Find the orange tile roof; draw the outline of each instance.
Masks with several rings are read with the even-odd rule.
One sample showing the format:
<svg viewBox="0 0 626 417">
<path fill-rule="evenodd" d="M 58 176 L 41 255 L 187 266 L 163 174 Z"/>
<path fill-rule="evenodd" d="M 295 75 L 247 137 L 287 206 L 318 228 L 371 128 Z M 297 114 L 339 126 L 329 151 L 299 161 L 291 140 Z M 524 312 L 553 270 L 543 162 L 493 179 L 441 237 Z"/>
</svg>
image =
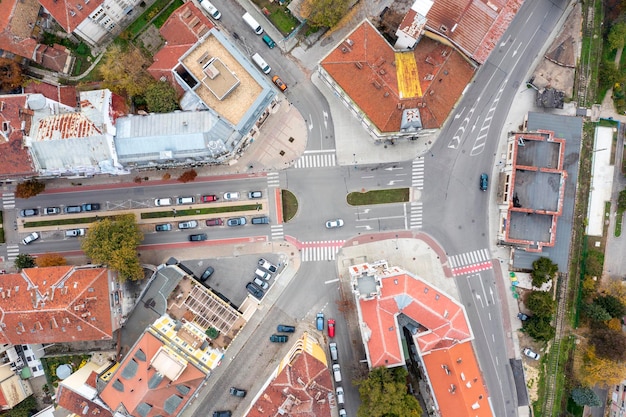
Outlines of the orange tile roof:
<svg viewBox="0 0 626 417">
<path fill-rule="evenodd" d="M 29 94 L 34 93 L 38 93 L 43 95 L 47 98 L 74 108 L 78 107 L 77 92 L 76 87 L 72 86 L 57 86 L 43 82 L 31 82 L 24 88 L 24 92 Z"/>
<path fill-rule="evenodd" d="M 334 395 L 333 384 L 331 380 L 330 372 L 326 365 L 305 351 L 302 351 L 290 364 L 284 368 L 259 396 L 257 400 L 252 406 L 246 417 L 277 417 L 281 416 L 298 417 L 331 417 L 328 395 Z"/>
<path fill-rule="evenodd" d="M 3 275 L 0 290 L 1 303 L 0 308 L 2 328 L 0 328 L 0 342 L 15 344 L 71 342 L 81 341 L 107 340 L 112 338 L 113 326 L 110 307 L 111 303 L 109 288 L 109 271 L 105 268 L 78 268 L 70 266 L 50 267 L 24 269 L 21 274 L 11 274 Z"/>
<path fill-rule="evenodd" d="M 30 37 L 28 34 L 35 25 L 40 7 L 36 0 L 25 0 L 23 1 L 11 0 L 0 1 L 0 49 L 29 59 L 32 59 L 37 43 L 35 39 Z"/>
<path fill-rule="evenodd" d="M 112 415 L 108 409 L 90 400 L 68 388 L 66 385 L 60 384 L 57 392 L 56 401 L 58 405 L 79 416 L 106 417 L 111 417 Z"/>
<path fill-rule="evenodd" d="M 93 121 L 89 120 L 85 114 L 81 113 L 62 113 L 43 118 L 38 121 L 36 133 L 32 136 L 34 140 L 50 140 L 51 138 L 62 139 L 85 138 L 102 134 L 101 130 L 95 125 Z"/>
<path fill-rule="evenodd" d="M 404 110 L 417 109 L 420 115 L 423 128 L 436 128 L 441 126 L 474 73 L 474 68 L 457 52 L 452 48 L 425 37 L 409 55 L 413 55 L 410 59 L 403 53 L 397 53 L 367 19 L 360 25 L 341 43 L 322 60 L 321 66 L 367 116 L 381 132 L 396 132 L 400 131 Z M 411 97 L 403 97 L 406 93 Z"/>
<path fill-rule="evenodd" d="M 160 34 L 166 41 L 168 45 L 192 45 L 196 42 L 214 26 L 212 22 L 196 7 L 194 3 L 190 2 L 184 4 L 172 13 L 160 30 Z"/>
<path fill-rule="evenodd" d="M 63 28 L 68 33 L 72 33 L 78 26 L 81 23 L 88 18 L 91 13 L 103 3 L 103 0 L 38 0 L 41 4 L 50 14 Z"/>
<path fill-rule="evenodd" d="M 149 332 L 145 332 L 114 373 L 100 395 L 101 399 L 113 410 L 125 410 L 128 415 L 140 417 L 171 416 L 176 416 L 190 399 L 195 395 L 206 377 L 205 373 L 189 362 L 175 381 L 171 381 L 158 372 L 152 365 L 153 358 L 162 351 L 164 343 Z"/>
<path fill-rule="evenodd" d="M 422 357 L 434 395 L 437 401 L 441 417 L 460 417 L 464 416 L 473 417 L 492 417 L 493 415 L 488 399 L 488 393 L 477 362 L 471 342 L 467 342 L 458 344 L 447 349 L 434 350 Z"/>
<path fill-rule="evenodd" d="M 25 177 L 35 175 L 34 167 L 30 156 L 27 150 L 22 144 L 23 138 L 22 123 L 24 122 L 26 132 L 30 129 L 31 117 L 27 110 L 27 95 L 22 94 L 20 95 L 8 95 L 0 96 L 0 174 L 2 177 L 15 178 Z M 8 141 L 5 142 L 2 134 L 2 130 L 5 126 L 9 126 Z"/>
</svg>

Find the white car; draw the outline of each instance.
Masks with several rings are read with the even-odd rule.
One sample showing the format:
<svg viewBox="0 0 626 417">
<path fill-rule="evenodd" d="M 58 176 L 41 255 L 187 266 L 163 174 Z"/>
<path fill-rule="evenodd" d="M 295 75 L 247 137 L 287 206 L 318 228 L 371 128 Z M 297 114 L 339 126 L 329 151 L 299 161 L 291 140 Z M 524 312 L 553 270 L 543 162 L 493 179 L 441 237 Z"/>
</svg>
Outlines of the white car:
<svg viewBox="0 0 626 417">
<path fill-rule="evenodd" d="M 33 242 L 34 241 L 38 240 L 40 236 L 39 235 L 37 232 L 33 232 L 27 236 L 22 240 L 22 244 L 27 245 Z"/>
<path fill-rule="evenodd" d="M 240 196 L 240 193 L 238 192 L 227 192 L 223 194 L 223 198 L 226 202 L 227 201 L 239 200 Z"/>
<path fill-rule="evenodd" d="M 525 348 L 523 351 L 524 355 L 530 358 L 535 360 L 539 360 L 540 356 L 539 354 L 534 352 L 533 350 L 529 348 Z"/>
<path fill-rule="evenodd" d="M 157 206 L 170 206 L 172 203 L 172 199 L 170 198 L 158 198 L 160 199 L 155 199 L 154 204 Z"/>
<path fill-rule="evenodd" d="M 327 229 L 330 229 L 342 227 L 344 225 L 344 221 L 341 219 L 334 219 L 332 220 L 328 220 L 325 225 Z"/>
<path fill-rule="evenodd" d="M 277 267 L 265 259 L 261 257 L 258 261 L 258 266 L 259 266 L 264 269 L 271 273 L 276 273 L 277 269 Z"/>
</svg>

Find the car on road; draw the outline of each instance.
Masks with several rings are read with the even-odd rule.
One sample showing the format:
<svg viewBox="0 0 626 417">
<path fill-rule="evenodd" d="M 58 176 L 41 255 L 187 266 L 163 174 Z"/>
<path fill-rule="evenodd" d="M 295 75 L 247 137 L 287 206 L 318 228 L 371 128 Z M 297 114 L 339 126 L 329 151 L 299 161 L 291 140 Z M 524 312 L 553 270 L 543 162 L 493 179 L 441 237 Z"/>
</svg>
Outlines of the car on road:
<svg viewBox="0 0 626 417">
<path fill-rule="evenodd" d="M 287 88 L 286 84 L 276 75 L 272 78 L 272 80 L 277 87 L 282 91 L 285 91 Z"/>
<path fill-rule="evenodd" d="M 201 197 L 201 201 L 204 202 L 214 202 L 219 200 L 219 197 L 215 195 L 204 195 Z"/>
<path fill-rule="evenodd" d="M 159 198 L 154 201 L 155 206 L 170 206 L 172 203 L 172 199 L 170 198 Z"/>
<path fill-rule="evenodd" d="M 484 173 L 482 173 L 480 177 L 480 183 L 479 181 L 481 191 L 486 191 L 488 187 L 488 174 Z"/>
<path fill-rule="evenodd" d="M 275 47 L 275 43 L 267 34 L 262 37 L 263 42 L 271 49 Z"/>
<path fill-rule="evenodd" d="M 265 281 L 258 277 L 254 277 L 252 282 L 264 290 L 266 290 L 269 288 L 269 284 Z"/>
<path fill-rule="evenodd" d="M 220 226 L 224 224 L 222 219 L 220 218 L 214 218 L 212 219 L 207 219 L 206 221 L 206 225 L 209 226 Z"/>
<path fill-rule="evenodd" d="M 195 197 L 191 197 L 180 197 L 176 198 L 176 202 L 178 205 L 187 204 L 193 204 L 195 201 Z"/>
<path fill-rule="evenodd" d="M 238 192 L 227 192 L 223 194 L 223 199 L 227 201 L 229 201 L 238 200 L 240 197 L 240 193 Z"/>
<path fill-rule="evenodd" d="M 214 411 L 212 417 L 230 417 L 232 416 L 232 412 L 227 410 L 224 410 L 220 411 Z"/>
<path fill-rule="evenodd" d="M 251 224 L 255 225 L 264 224 L 269 224 L 270 222 L 270 220 L 268 216 L 262 216 L 258 217 L 253 217 L 251 220 Z"/>
<path fill-rule="evenodd" d="M 264 291 L 262 289 L 252 282 L 249 282 L 246 286 L 247 291 L 252 295 L 259 300 L 261 300 L 262 299 L 264 295 Z"/>
<path fill-rule="evenodd" d="M 333 364 L 332 367 L 335 382 L 337 383 L 341 382 L 342 378 L 339 364 Z"/>
<path fill-rule="evenodd" d="M 160 232 L 167 231 L 171 231 L 172 229 L 172 225 L 169 223 L 165 223 L 167 224 L 157 224 L 155 227 L 155 231 Z"/>
<path fill-rule="evenodd" d="M 80 206 L 67 206 L 64 208 L 64 212 L 68 214 L 81 213 L 82 211 L 82 207 Z"/>
<path fill-rule="evenodd" d="M 337 399 L 338 404 L 344 404 L 344 391 L 342 387 L 337 387 L 336 391 Z"/>
<path fill-rule="evenodd" d="M 334 219 L 332 220 L 328 220 L 325 225 L 327 229 L 330 229 L 342 227 L 344 225 L 344 221 L 341 219 Z"/>
<path fill-rule="evenodd" d="M 246 218 L 244 217 L 238 217 L 234 218 L 231 218 L 227 220 L 227 225 L 232 227 L 237 226 L 241 226 L 246 224 Z"/>
<path fill-rule="evenodd" d="M 276 273 L 277 269 L 277 267 L 265 259 L 261 257 L 258 261 L 258 266 L 266 270 L 271 273 Z"/>
<path fill-rule="evenodd" d="M 535 352 L 530 348 L 525 348 L 523 351 L 524 355 L 530 358 L 535 360 L 539 360 L 540 356 L 539 354 Z"/>
<path fill-rule="evenodd" d="M 190 229 L 195 228 L 198 226 L 198 222 L 194 220 L 188 220 L 190 221 L 186 221 L 180 222 L 178 224 L 178 228 L 181 229 Z"/>
<path fill-rule="evenodd" d="M 90 211 L 96 211 L 100 210 L 100 204 L 96 203 L 90 203 L 86 204 L 83 204 L 82 206 L 82 210 L 87 212 Z"/>
<path fill-rule="evenodd" d="M 25 209 L 20 211 L 20 216 L 22 217 L 26 217 L 35 216 L 39 214 L 39 210 L 37 209 Z"/>
<path fill-rule="evenodd" d="M 339 410 L 339 417 L 347 417 L 347 415 L 346 410 L 342 408 L 342 409 Z"/>
<path fill-rule="evenodd" d="M 27 245 L 39 239 L 40 236 L 39 235 L 37 232 L 33 232 L 27 236 L 21 241 L 23 243 L 21 244 Z"/>
<path fill-rule="evenodd" d="M 295 332 L 295 326 L 285 325 L 279 324 L 277 327 L 277 331 L 280 332 L 291 333 Z"/>
<path fill-rule="evenodd" d="M 48 215 L 59 214 L 61 211 L 62 210 L 58 207 L 47 207 L 43 209 L 43 213 L 44 215 Z"/>
<path fill-rule="evenodd" d="M 289 336 L 285 335 L 272 334 L 269 339 L 270 339 L 271 342 L 278 343 L 285 343 L 288 341 L 288 337 Z"/>
<path fill-rule="evenodd" d="M 329 348 L 331 356 L 332 361 L 337 361 L 338 359 L 338 357 L 337 344 L 333 342 L 329 344 Z"/>
<path fill-rule="evenodd" d="M 78 228 L 80 229 L 71 229 L 66 231 L 65 234 L 66 237 L 75 237 L 84 236 L 86 232 L 86 229 L 82 228 Z"/>
<path fill-rule="evenodd" d="M 207 234 L 203 233 L 199 233 L 201 234 L 195 234 L 189 235 L 189 241 L 204 241 L 208 239 L 208 238 Z"/>
<path fill-rule="evenodd" d="M 519 320 L 524 321 L 528 320 L 530 317 L 527 315 L 521 312 L 517 314 L 517 316 Z"/>
<path fill-rule="evenodd" d="M 334 338 L 335 334 L 335 320 L 333 319 L 328 319 L 328 334 L 330 338 Z"/>
<path fill-rule="evenodd" d="M 214 268 L 210 266 L 203 272 L 203 273 L 200 278 L 201 281 L 206 281 L 214 272 Z"/>
<path fill-rule="evenodd" d="M 247 393 L 247 391 L 239 388 L 233 387 L 231 387 L 229 391 L 232 396 L 241 397 L 245 397 Z"/>
<path fill-rule="evenodd" d="M 260 191 L 250 191 L 248 194 L 248 198 L 251 199 L 258 199 L 262 198 L 262 192 Z"/>
<path fill-rule="evenodd" d="M 324 330 L 324 315 L 322 312 L 318 312 L 316 316 L 316 324 L 317 330 L 322 331 Z"/>
</svg>

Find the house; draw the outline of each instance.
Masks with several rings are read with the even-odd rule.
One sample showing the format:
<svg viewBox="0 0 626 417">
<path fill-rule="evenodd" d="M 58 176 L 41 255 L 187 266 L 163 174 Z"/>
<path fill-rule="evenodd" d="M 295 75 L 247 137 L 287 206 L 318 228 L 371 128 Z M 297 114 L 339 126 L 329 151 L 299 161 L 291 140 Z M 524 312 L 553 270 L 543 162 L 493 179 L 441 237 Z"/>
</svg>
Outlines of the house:
<svg viewBox="0 0 626 417">
<path fill-rule="evenodd" d="M 85 341 L 112 340 L 114 331 L 120 327 L 121 313 L 120 298 L 121 292 L 112 271 L 100 267 L 57 266 L 53 267 L 23 269 L 20 273 L 3 275 L 0 293 L 3 301 L 0 305 L 0 343 L 17 345 L 21 344 L 54 343 Z"/>
<path fill-rule="evenodd" d="M 29 109 L 27 104 L 29 95 L 25 94 L 19 94 L 15 95 L 6 95 L 0 96 L 0 179 L 5 180 L 14 180 L 37 175 L 29 153 L 23 145 L 24 132 L 30 129 L 33 111 Z"/>
<path fill-rule="evenodd" d="M 82 367 L 77 370 L 68 377 L 60 381 L 56 394 L 56 402 L 59 408 L 66 410 L 69 413 L 79 416 L 108 417 L 113 417 L 110 411 L 98 397 L 97 386 L 97 376 L 103 372 L 111 366 L 111 362 L 107 360 L 105 354 L 98 359 L 92 358 Z"/>
<path fill-rule="evenodd" d="M 429 386 L 433 401 L 441 417 L 482 417 L 493 416 L 485 385 L 472 345 L 473 335 L 463 305 L 424 280 L 398 267 L 389 266 L 385 260 L 376 262 L 353 265 L 349 268 L 353 293 L 355 297 L 362 339 L 366 352 L 367 362 L 370 368 L 405 366 L 406 360 L 403 339 L 415 349 L 418 361 Z"/>
<path fill-rule="evenodd" d="M 34 393 L 29 381 L 20 377 L 19 372 L 15 372 L 10 367 L 4 366 L 0 366 L 0 410 L 6 410 L 10 409 Z"/>
<path fill-rule="evenodd" d="M 0 347 L 0 362 L 9 364 L 12 371 L 19 373 L 22 378 L 26 379 L 45 375 L 42 364 L 40 360 L 45 354 L 45 350 L 43 344 L 29 344 L 17 345 L 5 344 Z"/>
</svg>

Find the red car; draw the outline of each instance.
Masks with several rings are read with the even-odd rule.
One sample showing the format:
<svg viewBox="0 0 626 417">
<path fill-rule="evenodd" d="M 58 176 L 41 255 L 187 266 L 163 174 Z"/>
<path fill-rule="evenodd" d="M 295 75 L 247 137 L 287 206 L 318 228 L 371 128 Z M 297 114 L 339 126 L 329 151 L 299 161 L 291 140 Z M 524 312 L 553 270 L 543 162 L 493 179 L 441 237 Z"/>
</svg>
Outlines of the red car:
<svg viewBox="0 0 626 417">
<path fill-rule="evenodd" d="M 201 199 L 202 202 L 214 202 L 218 200 L 219 198 L 215 195 L 203 195 Z"/>
<path fill-rule="evenodd" d="M 335 335 L 335 320 L 333 319 L 328 319 L 328 334 L 330 338 L 333 338 Z"/>
</svg>

